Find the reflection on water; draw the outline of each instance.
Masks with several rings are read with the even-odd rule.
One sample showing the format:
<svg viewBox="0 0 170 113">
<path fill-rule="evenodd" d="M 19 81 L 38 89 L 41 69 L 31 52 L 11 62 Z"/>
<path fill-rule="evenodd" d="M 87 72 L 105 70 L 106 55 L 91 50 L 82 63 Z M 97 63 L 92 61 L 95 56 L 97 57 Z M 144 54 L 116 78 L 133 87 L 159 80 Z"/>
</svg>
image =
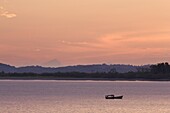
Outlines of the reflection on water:
<svg viewBox="0 0 170 113">
<path fill-rule="evenodd" d="M 124 82 L 116 81 L 118 82 L 112 81 L 108 82 L 108 81 L 52 81 L 16 81 L 11 80 L 7 81 L 0 81 L 0 112 L 3 113 L 170 113 L 170 82 L 127 82 L 129 81 Z M 124 96 L 123 100 L 107 100 L 103 98 L 107 94 L 125 95 Z"/>
</svg>

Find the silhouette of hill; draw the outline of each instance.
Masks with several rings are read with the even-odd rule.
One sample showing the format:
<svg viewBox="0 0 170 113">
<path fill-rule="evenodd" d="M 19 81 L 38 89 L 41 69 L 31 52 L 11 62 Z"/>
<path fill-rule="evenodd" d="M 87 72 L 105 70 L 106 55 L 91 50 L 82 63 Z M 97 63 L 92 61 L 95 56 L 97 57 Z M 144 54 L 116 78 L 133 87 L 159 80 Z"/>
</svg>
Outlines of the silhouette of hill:
<svg viewBox="0 0 170 113">
<path fill-rule="evenodd" d="M 6 72 L 12 73 L 17 71 L 16 67 L 15 66 L 11 66 L 6 64 L 0 63 L 0 71 L 3 72 L 1 71 Z"/>
<path fill-rule="evenodd" d="M 15 73 L 13 72 L 20 73 L 49 73 L 64 72 L 62 73 L 67 72 L 82 72 L 87 73 L 104 72 L 110 72 L 112 71 L 120 73 L 133 72 L 137 72 L 139 68 L 149 68 L 149 66 L 145 65 L 147 66 L 135 66 L 131 65 L 115 64 L 109 65 L 105 64 L 101 64 L 85 65 L 80 65 L 72 66 L 60 67 L 54 68 L 48 67 L 36 66 L 32 66 L 18 67 L 12 66 L 5 64 L 0 63 L 0 72 L 2 72 L 2 71 L 6 73 Z"/>
</svg>

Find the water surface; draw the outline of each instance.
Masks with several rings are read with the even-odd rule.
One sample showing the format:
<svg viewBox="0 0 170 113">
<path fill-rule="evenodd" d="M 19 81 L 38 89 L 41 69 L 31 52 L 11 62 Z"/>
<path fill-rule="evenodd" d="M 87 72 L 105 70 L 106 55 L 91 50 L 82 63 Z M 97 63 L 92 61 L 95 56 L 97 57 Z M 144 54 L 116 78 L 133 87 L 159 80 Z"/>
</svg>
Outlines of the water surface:
<svg viewBox="0 0 170 113">
<path fill-rule="evenodd" d="M 31 80 L 18 81 L 14 80 L 6 80 L 4 81 L 0 81 L 0 113 L 170 113 L 170 82 L 149 82 L 129 81 L 131 82 L 126 81 L 122 82 L 123 81 L 65 81 L 35 80 L 37 81 Z M 105 94 L 125 95 L 124 96 L 123 100 L 108 100 L 104 99 Z"/>
</svg>

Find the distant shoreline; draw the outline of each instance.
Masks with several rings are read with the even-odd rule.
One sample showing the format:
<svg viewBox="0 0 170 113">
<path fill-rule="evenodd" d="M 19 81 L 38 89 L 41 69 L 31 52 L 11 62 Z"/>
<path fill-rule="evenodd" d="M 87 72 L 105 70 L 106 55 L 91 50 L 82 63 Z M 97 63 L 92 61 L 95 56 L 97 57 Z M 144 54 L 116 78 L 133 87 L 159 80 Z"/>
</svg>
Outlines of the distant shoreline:
<svg viewBox="0 0 170 113">
<path fill-rule="evenodd" d="M 39 78 L 33 77 L 31 78 L 27 77 L 29 78 L 23 77 L 0 77 L 0 80 L 69 80 L 67 81 L 72 80 L 85 80 L 100 81 L 170 81 L 170 79 L 129 79 L 115 78 Z"/>
</svg>

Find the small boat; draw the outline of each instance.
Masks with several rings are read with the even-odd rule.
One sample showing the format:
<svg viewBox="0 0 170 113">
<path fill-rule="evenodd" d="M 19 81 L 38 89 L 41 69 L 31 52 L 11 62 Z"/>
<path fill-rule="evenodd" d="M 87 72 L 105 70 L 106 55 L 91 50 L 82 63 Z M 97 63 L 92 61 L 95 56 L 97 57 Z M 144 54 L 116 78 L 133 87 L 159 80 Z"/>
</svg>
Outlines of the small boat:
<svg viewBox="0 0 170 113">
<path fill-rule="evenodd" d="M 106 95 L 105 98 L 106 99 L 122 99 L 123 97 L 123 95 L 119 96 L 110 95 Z"/>
</svg>

